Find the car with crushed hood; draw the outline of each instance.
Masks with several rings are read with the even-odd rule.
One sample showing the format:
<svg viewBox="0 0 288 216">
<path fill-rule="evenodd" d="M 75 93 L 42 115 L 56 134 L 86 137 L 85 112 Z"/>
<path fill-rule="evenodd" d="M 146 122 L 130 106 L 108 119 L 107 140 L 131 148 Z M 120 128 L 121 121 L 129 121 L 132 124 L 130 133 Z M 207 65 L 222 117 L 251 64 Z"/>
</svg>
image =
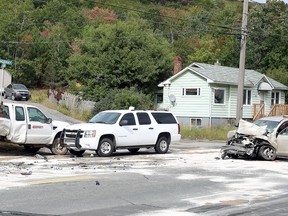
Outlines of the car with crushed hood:
<svg viewBox="0 0 288 216">
<path fill-rule="evenodd" d="M 274 160 L 278 157 L 288 157 L 288 116 L 283 116 L 274 116 L 264 117 L 259 119 L 252 123 L 241 119 L 237 129 L 232 131 L 229 131 L 227 136 L 228 140 L 226 145 L 221 148 L 221 159 L 230 158 L 257 158 L 267 160 Z"/>
</svg>

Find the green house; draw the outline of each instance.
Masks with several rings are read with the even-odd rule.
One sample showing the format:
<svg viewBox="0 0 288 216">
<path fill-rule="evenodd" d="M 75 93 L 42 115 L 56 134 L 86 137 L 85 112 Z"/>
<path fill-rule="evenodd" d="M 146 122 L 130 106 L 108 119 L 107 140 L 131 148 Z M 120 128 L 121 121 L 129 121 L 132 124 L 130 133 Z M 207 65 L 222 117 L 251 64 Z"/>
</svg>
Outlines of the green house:
<svg viewBox="0 0 288 216">
<path fill-rule="evenodd" d="M 235 123 L 237 106 L 237 93 L 239 68 L 235 68 L 201 63 L 193 63 L 168 79 L 162 82 L 157 86 L 162 89 L 158 96 L 157 107 L 160 110 L 168 110 L 174 113 L 182 125 L 193 127 L 208 127 Z M 244 88 L 243 97 L 243 119 L 252 121 L 263 116 L 274 115 L 287 114 L 288 109 L 285 104 L 285 93 L 288 89 L 288 87 L 254 70 L 245 70 Z"/>
</svg>

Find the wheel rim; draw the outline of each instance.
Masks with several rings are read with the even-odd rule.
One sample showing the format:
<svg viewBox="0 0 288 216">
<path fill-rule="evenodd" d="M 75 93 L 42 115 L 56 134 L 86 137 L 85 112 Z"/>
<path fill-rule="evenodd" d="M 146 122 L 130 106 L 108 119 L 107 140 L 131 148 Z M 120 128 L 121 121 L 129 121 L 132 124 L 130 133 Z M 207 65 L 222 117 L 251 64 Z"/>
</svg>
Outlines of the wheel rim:
<svg viewBox="0 0 288 216">
<path fill-rule="evenodd" d="M 15 97 L 13 93 L 12 98 L 12 100 L 15 100 Z"/>
<path fill-rule="evenodd" d="M 102 153 L 104 154 L 108 154 L 111 150 L 111 146 L 110 143 L 106 142 L 104 142 L 101 144 L 101 148 L 100 148 Z"/>
<path fill-rule="evenodd" d="M 274 149 L 268 147 L 262 152 L 269 158 L 273 158 L 275 154 L 275 153 Z"/>
<path fill-rule="evenodd" d="M 166 150 L 168 145 L 166 141 L 164 140 L 163 139 L 160 143 L 159 147 L 161 151 L 165 151 Z"/>
<path fill-rule="evenodd" d="M 65 149 L 67 148 L 63 146 L 62 146 L 59 142 L 56 146 L 55 144 L 55 151 L 58 153 L 62 153 L 68 150 Z"/>
</svg>

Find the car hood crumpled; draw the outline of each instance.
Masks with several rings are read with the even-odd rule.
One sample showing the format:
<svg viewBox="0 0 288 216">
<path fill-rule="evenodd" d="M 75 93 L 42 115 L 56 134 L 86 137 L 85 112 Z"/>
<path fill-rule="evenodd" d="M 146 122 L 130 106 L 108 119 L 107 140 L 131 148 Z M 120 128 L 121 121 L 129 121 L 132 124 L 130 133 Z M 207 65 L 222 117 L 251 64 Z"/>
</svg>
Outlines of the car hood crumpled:
<svg viewBox="0 0 288 216">
<path fill-rule="evenodd" d="M 240 119 L 238 128 L 237 131 L 236 129 L 237 133 L 242 134 L 256 136 L 261 136 L 265 134 L 266 134 L 266 129 L 265 127 L 261 127 L 254 124 L 250 122 L 246 121 L 242 119 Z"/>
</svg>

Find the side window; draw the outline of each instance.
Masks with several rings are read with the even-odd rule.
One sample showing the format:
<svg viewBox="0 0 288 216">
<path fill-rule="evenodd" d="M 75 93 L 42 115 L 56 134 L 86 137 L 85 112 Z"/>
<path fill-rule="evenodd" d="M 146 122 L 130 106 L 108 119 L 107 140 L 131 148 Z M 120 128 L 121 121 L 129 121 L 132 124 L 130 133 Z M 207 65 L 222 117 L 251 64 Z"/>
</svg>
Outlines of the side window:
<svg viewBox="0 0 288 216">
<path fill-rule="evenodd" d="M 271 105 L 278 104 L 280 103 L 280 92 L 272 92 L 271 95 Z"/>
<path fill-rule="evenodd" d="M 246 105 L 251 105 L 252 96 L 251 91 L 252 90 L 244 90 L 243 95 L 243 104 Z"/>
<path fill-rule="evenodd" d="M 214 89 L 214 104 L 224 104 L 225 102 L 225 90 L 223 89 Z"/>
<path fill-rule="evenodd" d="M 183 88 L 182 91 L 182 95 L 200 95 L 200 88 Z"/>
<path fill-rule="evenodd" d="M 280 132 L 280 135 L 286 135 L 287 137 L 288 133 L 288 128 L 286 128 Z"/>
<path fill-rule="evenodd" d="M 285 122 L 277 129 L 277 133 L 276 134 L 280 133 L 283 134 L 282 131 L 285 129 L 286 132 L 288 126 L 288 122 Z"/>
<path fill-rule="evenodd" d="M 1 114 L 2 114 L 2 117 L 5 118 L 10 119 L 9 110 L 7 106 L 4 106 L 4 107 Z M 1 108 L 0 111 L 1 113 Z"/>
<path fill-rule="evenodd" d="M 173 115 L 170 113 L 169 113 L 153 112 L 151 113 L 154 118 L 158 124 L 176 124 L 177 122 Z"/>
<path fill-rule="evenodd" d="M 38 109 L 33 107 L 29 107 L 28 110 L 29 121 L 35 121 L 43 123 L 47 122 L 47 117 Z"/>
<path fill-rule="evenodd" d="M 201 127 L 202 121 L 201 119 L 197 118 L 193 118 L 189 119 L 191 120 L 191 126 L 196 127 Z"/>
<path fill-rule="evenodd" d="M 148 114 L 144 112 L 139 113 L 141 112 L 137 113 L 138 120 L 140 125 L 147 125 L 151 124 L 151 122 L 150 118 Z"/>
<path fill-rule="evenodd" d="M 23 107 L 16 106 L 15 108 L 15 112 L 16 116 L 15 114 L 15 120 L 18 121 L 25 121 L 25 118 L 24 111 Z"/>
<path fill-rule="evenodd" d="M 128 124 L 126 125 L 136 125 L 135 119 L 133 113 L 128 113 L 124 115 L 121 119 L 121 122 L 123 120 L 127 120 Z"/>
</svg>

